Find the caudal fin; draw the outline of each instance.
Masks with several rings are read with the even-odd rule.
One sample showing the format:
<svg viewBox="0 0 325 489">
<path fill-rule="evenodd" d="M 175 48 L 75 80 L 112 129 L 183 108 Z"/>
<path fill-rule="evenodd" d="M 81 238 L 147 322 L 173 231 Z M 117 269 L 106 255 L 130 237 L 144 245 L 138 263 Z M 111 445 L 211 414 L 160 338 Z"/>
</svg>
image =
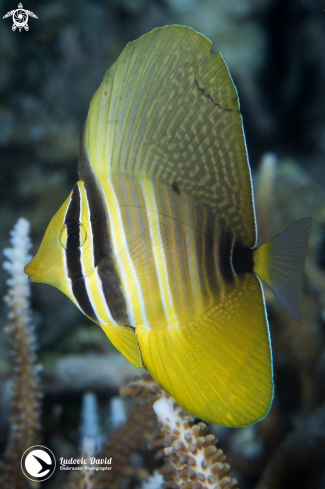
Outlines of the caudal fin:
<svg viewBox="0 0 325 489">
<path fill-rule="evenodd" d="M 254 250 L 254 271 L 270 288 L 277 298 L 294 318 L 301 324 L 301 318 L 299 304 L 302 278 L 305 262 L 309 236 L 312 224 L 312 219 L 308 217 L 300 220 L 296 222 L 268 242 Z"/>
</svg>

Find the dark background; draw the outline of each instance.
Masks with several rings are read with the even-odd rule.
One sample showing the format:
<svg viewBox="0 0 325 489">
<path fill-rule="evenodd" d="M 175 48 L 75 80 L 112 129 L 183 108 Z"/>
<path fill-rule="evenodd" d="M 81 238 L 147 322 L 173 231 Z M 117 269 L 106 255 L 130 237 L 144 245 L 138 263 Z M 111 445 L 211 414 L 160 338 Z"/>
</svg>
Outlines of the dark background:
<svg viewBox="0 0 325 489">
<path fill-rule="evenodd" d="M 242 488 L 252 488 L 285 437 L 303 418 L 302 412 L 306 407 L 306 374 L 310 386 L 313 382 L 315 369 L 322 354 L 324 341 L 325 267 L 325 206 L 324 201 L 325 163 L 325 0 L 116 0 L 98 1 L 76 0 L 23 1 L 24 8 L 34 12 L 39 19 L 29 18 L 29 32 L 12 32 L 12 18 L 2 19 L 6 12 L 17 8 L 18 1 L 0 0 L 0 248 L 8 247 L 9 231 L 21 215 L 30 220 L 35 253 L 49 221 L 68 195 L 77 179 L 79 136 L 86 118 L 90 100 L 108 67 L 116 60 L 126 43 L 157 27 L 176 23 L 190 26 L 207 36 L 213 43 L 213 51 L 222 51 L 238 90 L 251 165 L 255 176 L 264 153 L 272 152 L 279 160 L 274 186 L 277 192 L 274 213 L 264 217 L 264 225 L 272 214 L 278 224 L 284 225 L 310 214 L 315 220 L 310 256 L 314 268 L 309 272 L 303 309 L 313 333 L 313 339 L 294 326 L 286 326 L 288 319 L 267 296 L 271 328 L 283 328 L 284 333 L 273 332 L 276 382 L 277 436 L 268 443 L 272 428 L 251 431 L 247 443 L 244 436 L 219 434 L 229 450 L 250 446 L 258 460 L 255 467 L 248 455 L 233 456 L 233 464 Z M 68 454 L 78 448 L 81 393 L 90 388 L 97 393 L 102 411 L 104 429 L 108 423 L 109 400 L 126 378 L 136 371 L 114 351 L 99 328 L 89 322 L 61 293 L 47 286 L 38 284 L 32 287 L 32 304 L 40 347 L 40 360 L 44 367 L 44 440 L 57 450 Z M 0 338 L 0 379 L 2 383 L 3 410 L 0 425 L 0 446 L 4 449 L 8 428 L 8 396 L 5 389 L 10 373 L 9 345 L 2 332 Z M 6 275 L 3 270 L 0 274 L 0 293 L 4 296 Z M 6 323 L 7 311 L 3 303 L 0 307 L 0 322 Z M 301 363 L 308 353 L 313 359 L 304 372 Z M 300 346 L 299 354 L 292 353 L 290 341 Z"/>
</svg>

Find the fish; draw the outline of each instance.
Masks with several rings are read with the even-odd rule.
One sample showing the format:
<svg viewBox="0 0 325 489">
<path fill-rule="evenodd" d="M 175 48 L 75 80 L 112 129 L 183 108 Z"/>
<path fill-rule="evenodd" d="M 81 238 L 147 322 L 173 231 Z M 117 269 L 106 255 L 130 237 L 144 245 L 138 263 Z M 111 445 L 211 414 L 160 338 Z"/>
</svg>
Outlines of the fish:
<svg viewBox="0 0 325 489">
<path fill-rule="evenodd" d="M 251 173 L 237 91 L 222 55 L 217 52 L 211 53 L 211 42 L 203 35 L 188 27 L 174 25 L 155 29 L 126 45 L 118 59 L 106 72 L 99 88 L 92 97 L 86 122 L 80 139 L 79 180 L 48 226 L 38 252 L 25 269 L 30 281 L 50 284 L 63 292 L 89 318 L 100 326 L 115 347 L 135 366 L 144 367 L 164 390 L 187 412 L 210 423 L 232 427 L 247 426 L 265 418 L 270 408 L 274 392 L 271 344 L 262 280 L 294 318 L 300 323 L 299 297 L 312 219 L 307 217 L 298 221 L 266 243 L 257 247 L 257 231 Z"/>
</svg>

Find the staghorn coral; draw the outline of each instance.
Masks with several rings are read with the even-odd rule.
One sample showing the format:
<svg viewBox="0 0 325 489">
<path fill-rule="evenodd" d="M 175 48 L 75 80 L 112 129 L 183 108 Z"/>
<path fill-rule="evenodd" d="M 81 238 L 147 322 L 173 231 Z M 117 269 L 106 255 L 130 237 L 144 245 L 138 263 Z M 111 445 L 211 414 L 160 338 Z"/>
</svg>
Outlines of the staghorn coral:
<svg viewBox="0 0 325 489">
<path fill-rule="evenodd" d="M 207 434 L 207 426 L 203 422 L 193 425 L 193 417 L 184 412 L 173 400 L 164 393 L 150 375 L 146 374 L 141 377 L 136 377 L 127 385 L 121 388 L 121 395 L 127 395 L 132 394 L 135 398 L 133 408 L 129 414 L 127 421 L 120 424 L 96 455 L 96 458 L 112 458 L 112 471 L 96 471 L 87 476 L 83 471 L 73 472 L 69 477 L 69 483 L 65 489 L 119 489 L 127 486 L 128 481 L 144 481 L 141 488 L 166 489 L 172 487 L 186 489 L 229 489 L 237 487 L 237 481 L 228 476 L 229 466 L 225 461 L 226 457 L 221 450 L 216 448 L 216 437 L 212 434 Z M 132 459 L 135 454 L 141 454 L 147 446 L 152 449 L 161 448 L 156 454 L 156 458 L 161 458 L 165 453 L 165 462 L 159 471 L 150 476 L 146 468 L 132 466 Z M 164 427 L 159 429 L 157 417 Z M 162 446 L 166 447 L 163 452 Z"/>
<path fill-rule="evenodd" d="M 5 452 L 4 460 L 0 464 L 2 471 L 0 478 L 1 489 L 23 489 L 29 486 L 20 469 L 20 459 L 25 450 L 39 441 L 40 419 L 40 401 L 41 395 L 40 391 L 39 368 L 36 355 L 36 339 L 31 317 L 29 300 L 30 292 L 29 282 L 23 271 L 24 266 L 30 259 L 28 252 L 31 246 L 29 238 L 29 222 L 20 217 L 11 233 L 11 241 L 12 248 L 6 248 L 3 253 L 8 260 L 3 263 L 3 267 L 12 277 L 6 281 L 9 287 L 8 294 L 3 298 L 10 309 L 9 315 L 10 323 L 5 329 L 10 339 L 12 347 L 12 357 L 13 363 L 11 413 L 9 438 Z"/>
<path fill-rule="evenodd" d="M 169 445 L 165 450 L 166 460 L 165 465 L 161 470 L 166 481 L 162 488 L 180 487 L 184 489 L 228 489 L 237 487 L 237 480 L 228 476 L 230 468 L 229 464 L 225 463 L 226 458 L 221 449 L 217 449 L 216 444 L 217 440 L 213 434 L 207 434 L 208 429 L 205 423 L 201 422 L 197 424 L 193 424 L 193 418 L 183 411 L 178 404 L 174 402 L 171 398 L 162 398 L 155 403 L 154 409 L 162 425 L 162 430 L 165 434 L 166 439 Z"/>
<path fill-rule="evenodd" d="M 129 384 L 121 388 L 120 392 L 122 396 L 131 395 L 135 397 L 133 408 L 129 413 L 126 421 L 120 423 L 113 433 L 104 443 L 100 451 L 93 453 L 98 459 L 112 458 L 112 464 L 113 466 L 111 471 L 98 471 L 94 472 L 90 475 L 86 475 L 84 471 L 73 472 L 69 477 L 69 482 L 65 489 L 120 489 L 129 479 L 144 480 L 148 478 L 148 470 L 131 463 L 132 459 L 136 454 L 140 454 L 145 449 L 148 442 L 152 439 L 154 434 L 158 427 L 157 419 L 153 409 L 153 403 L 162 396 L 162 391 L 150 375 L 146 374 L 142 378 L 138 377 L 134 378 Z"/>
<path fill-rule="evenodd" d="M 156 469 L 150 477 L 145 481 L 142 484 L 140 489 L 158 489 L 162 487 L 162 485 L 164 482 L 163 476 L 162 476 Z"/>
<path fill-rule="evenodd" d="M 99 454 L 97 454 L 98 458 L 112 457 L 115 470 L 97 473 L 95 489 L 107 488 L 112 489 L 120 489 L 125 478 L 135 478 L 142 481 L 148 477 L 148 472 L 146 469 L 132 465 L 132 457 L 137 454 L 141 453 L 151 439 L 158 425 L 156 417 L 152 405 L 162 395 L 162 391 L 150 375 L 146 374 L 141 378 L 137 377 L 126 386 L 121 388 L 120 392 L 122 396 L 131 395 L 135 396 L 134 406 L 128 416 L 127 421 L 123 423 L 113 432 L 111 436 L 104 444 Z"/>
<path fill-rule="evenodd" d="M 110 404 L 110 424 L 114 430 L 115 429 L 122 423 L 127 421 L 127 416 L 124 402 L 121 398 L 116 396 L 111 399 Z"/>
<path fill-rule="evenodd" d="M 81 428 L 82 438 L 82 454 L 89 457 L 93 456 L 100 445 L 100 430 L 99 425 L 98 412 L 97 399 L 94 393 L 90 392 L 86 392 L 83 396 L 82 409 L 82 424 Z"/>
<path fill-rule="evenodd" d="M 82 457 L 88 460 L 95 455 L 100 443 L 100 435 L 97 400 L 95 394 L 91 392 L 87 392 L 83 394 L 82 407 L 82 419 L 81 432 L 82 436 L 81 449 L 81 453 Z M 66 489 L 74 489 L 78 488 L 83 489 L 93 489 L 95 481 L 95 472 L 83 469 L 77 472 L 71 472 Z"/>
</svg>

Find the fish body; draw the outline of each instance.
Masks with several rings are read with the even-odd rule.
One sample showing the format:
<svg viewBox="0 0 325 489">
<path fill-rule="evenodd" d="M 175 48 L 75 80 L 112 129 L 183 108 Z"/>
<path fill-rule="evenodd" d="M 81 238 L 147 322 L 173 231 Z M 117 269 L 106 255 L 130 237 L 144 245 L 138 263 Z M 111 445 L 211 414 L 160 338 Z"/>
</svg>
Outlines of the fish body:
<svg viewBox="0 0 325 489">
<path fill-rule="evenodd" d="M 309 218 L 302 219 L 261 247 L 256 248 L 256 229 L 251 177 L 237 93 L 226 65 L 220 53 L 210 54 L 211 41 L 192 29 L 180 26 L 168 26 L 155 30 L 126 46 L 116 63 L 107 71 L 99 88 L 93 97 L 80 144 L 79 180 L 69 196 L 49 225 L 37 255 L 24 269 L 32 281 L 48 283 L 60 289 L 91 319 L 101 326 L 116 348 L 137 366 L 144 366 L 164 389 L 187 411 L 209 422 L 227 426 L 245 426 L 260 420 L 268 413 L 273 397 L 272 355 L 261 277 L 293 316 L 300 321 L 299 293 L 311 223 Z"/>
</svg>

